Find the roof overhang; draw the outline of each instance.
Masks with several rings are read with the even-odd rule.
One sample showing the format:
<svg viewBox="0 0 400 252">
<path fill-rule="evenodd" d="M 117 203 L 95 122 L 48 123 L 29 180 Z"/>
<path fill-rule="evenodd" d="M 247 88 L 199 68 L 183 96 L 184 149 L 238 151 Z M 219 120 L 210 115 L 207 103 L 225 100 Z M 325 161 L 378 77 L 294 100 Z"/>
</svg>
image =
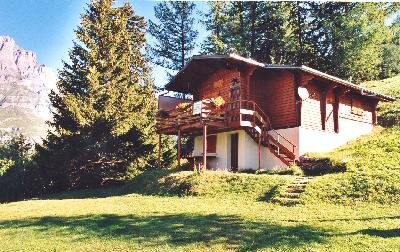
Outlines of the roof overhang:
<svg viewBox="0 0 400 252">
<path fill-rule="evenodd" d="M 261 69 L 302 71 L 328 81 L 347 88 L 360 94 L 363 96 L 383 101 L 394 101 L 395 99 L 390 96 L 382 94 L 376 92 L 362 87 L 350 82 L 303 65 L 299 66 L 284 65 L 266 64 L 247 58 L 245 58 L 235 54 L 228 54 L 226 55 L 203 55 L 193 56 L 191 60 L 187 63 L 183 69 L 175 75 L 172 79 L 165 87 L 167 90 L 176 92 L 189 93 L 197 85 L 206 79 L 207 77 L 218 69 L 225 68 L 239 69 L 248 67 L 251 65 Z"/>
</svg>

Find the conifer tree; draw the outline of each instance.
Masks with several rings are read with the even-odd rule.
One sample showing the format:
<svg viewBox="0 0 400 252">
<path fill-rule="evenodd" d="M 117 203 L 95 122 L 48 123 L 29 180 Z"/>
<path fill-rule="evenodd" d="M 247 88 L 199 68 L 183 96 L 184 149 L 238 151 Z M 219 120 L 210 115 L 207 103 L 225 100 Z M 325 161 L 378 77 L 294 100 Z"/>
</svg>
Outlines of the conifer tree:
<svg viewBox="0 0 400 252">
<path fill-rule="evenodd" d="M 207 27 L 211 34 L 202 45 L 206 52 L 232 52 L 267 63 L 307 65 L 340 77 L 352 80 L 356 82 L 376 78 L 382 72 L 381 68 L 394 69 L 393 65 L 389 66 L 382 62 L 385 57 L 398 61 L 391 56 L 397 55 L 397 47 L 386 45 L 390 36 L 389 28 L 385 23 L 385 19 L 398 10 L 398 4 L 376 3 L 342 3 L 330 2 L 326 3 L 310 2 L 253 2 L 238 1 L 224 3 L 224 9 L 219 8 L 219 4 L 212 4 L 206 19 Z"/>
<path fill-rule="evenodd" d="M 192 55 L 191 54 L 196 45 L 196 40 L 199 33 L 194 29 L 195 21 L 194 16 L 195 4 L 191 2 L 168 1 L 157 4 L 154 9 L 155 15 L 157 22 L 149 21 L 149 31 L 156 41 L 155 45 L 151 47 L 151 53 L 154 63 L 174 71 L 182 69 Z"/>
<path fill-rule="evenodd" d="M 204 15 L 204 19 L 202 22 L 207 29 L 210 33 L 205 40 L 202 45 L 203 53 L 208 54 L 221 54 L 229 52 L 227 47 L 226 49 L 226 44 L 223 37 L 224 33 L 224 25 L 228 22 L 226 13 L 224 11 L 228 4 L 227 2 L 218 1 L 214 2 L 209 2 L 208 4 L 210 11 Z"/>
<path fill-rule="evenodd" d="M 51 103 L 54 108 L 51 125 L 54 129 L 47 137 L 42 146 L 38 147 L 38 161 L 44 177 L 47 178 L 49 189 L 53 191 L 99 186 L 123 179 L 130 166 L 143 167 L 155 158 L 154 152 L 156 140 L 154 124 L 155 102 L 154 90 L 146 64 L 146 60 L 141 51 L 145 45 L 145 23 L 143 17 L 137 16 L 129 4 L 114 8 L 112 0 L 96 0 L 91 2 L 81 19 L 81 24 L 76 31 L 77 39 L 69 53 L 71 63 L 64 63 L 64 67 L 59 72 L 58 91 L 50 94 Z"/>
</svg>

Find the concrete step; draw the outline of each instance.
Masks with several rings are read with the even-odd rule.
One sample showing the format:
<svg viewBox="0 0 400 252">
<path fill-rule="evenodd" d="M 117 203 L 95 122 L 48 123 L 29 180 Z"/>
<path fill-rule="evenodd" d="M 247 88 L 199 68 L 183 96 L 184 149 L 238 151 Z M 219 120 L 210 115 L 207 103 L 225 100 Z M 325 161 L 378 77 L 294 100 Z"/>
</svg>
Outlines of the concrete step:
<svg viewBox="0 0 400 252">
<path fill-rule="evenodd" d="M 288 185 L 288 188 L 304 188 L 308 185 L 306 184 L 300 183 L 302 184 L 292 184 Z"/>
<path fill-rule="evenodd" d="M 287 188 L 285 191 L 285 192 L 290 193 L 302 193 L 304 192 L 304 188 Z"/>
<path fill-rule="evenodd" d="M 286 188 L 275 201 L 276 202 L 280 204 L 290 206 L 290 205 L 294 205 L 300 203 L 300 197 L 303 192 L 304 192 L 306 187 L 313 179 L 312 177 L 302 176 L 300 177 L 296 177 L 292 184 L 289 184 Z"/>
<path fill-rule="evenodd" d="M 295 183 L 298 183 L 307 184 L 311 182 L 310 180 L 302 180 L 298 179 L 300 180 L 295 180 L 294 184 Z"/>
<path fill-rule="evenodd" d="M 298 199 L 300 197 L 301 193 L 297 192 L 285 192 L 281 194 L 281 197 L 291 199 Z"/>
</svg>

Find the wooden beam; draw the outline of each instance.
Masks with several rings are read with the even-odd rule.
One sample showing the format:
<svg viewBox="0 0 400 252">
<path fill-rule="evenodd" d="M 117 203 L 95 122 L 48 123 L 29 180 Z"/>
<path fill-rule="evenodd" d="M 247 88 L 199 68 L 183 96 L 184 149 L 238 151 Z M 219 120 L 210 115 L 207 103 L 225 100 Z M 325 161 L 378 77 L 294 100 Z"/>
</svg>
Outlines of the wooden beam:
<svg viewBox="0 0 400 252">
<path fill-rule="evenodd" d="M 262 133 L 259 134 L 258 149 L 258 170 L 262 169 L 261 168 L 261 145 Z"/>
<path fill-rule="evenodd" d="M 293 74 L 295 90 L 294 89 L 295 94 L 293 95 L 295 95 L 294 100 L 295 98 L 295 106 L 297 118 L 297 126 L 301 126 L 301 116 L 302 104 L 302 100 L 299 96 L 298 93 L 298 89 L 301 85 L 301 81 L 300 74 L 298 71 L 294 71 Z"/>
<path fill-rule="evenodd" d="M 339 133 L 339 112 L 340 96 L 342 93 L 342 92 L 339 88 L 335 88 L 334 91 L 334 98 L 333 109 L 334 125 L 334 129 L 335 133 Z"/>
<path fill-rule="evenodd" d="M 161 134 L 158 134 L 158 154 L 157 165 L 160 170 L 161 168 Z"/>
<path fill-rule="evenodd" d="M 207 124 L 204 124 L 203 127 L 203 171 L 205 171 L 207 166 Z"/>
<path fill-rule="evenodd" d="M 377 115 L 376 111 L 378 103 L 378 101 L 375 101 L 372 105 L 372 124 L 375 125 L 377 124 Z"/>
<path fill-rule="evenodd" d="M 325 130 L 326 128 L 326 104 L 327 94 L 328 90 L 325 88 L 320 88 L 320 108 L 321 122 L 321 126 L 322 130 Z"/>
<path fill-rule="evenodd" d="M 181 130 L 179 127 L 178 132 L 177 147 L 177 157 L 178 165 L 179 169 L 181 167 L 180 163 L 181 159 Z"/>
</svg>

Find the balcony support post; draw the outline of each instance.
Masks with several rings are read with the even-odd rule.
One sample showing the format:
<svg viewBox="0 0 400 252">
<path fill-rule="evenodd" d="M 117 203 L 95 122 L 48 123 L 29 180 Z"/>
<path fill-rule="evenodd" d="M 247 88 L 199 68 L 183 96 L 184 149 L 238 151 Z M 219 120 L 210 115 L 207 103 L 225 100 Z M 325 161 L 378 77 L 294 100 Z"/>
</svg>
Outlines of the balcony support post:
<svg viewBox="0 0 400 252">
<path fill-rule="evenodd" d="M 204 124 L 203 127 L 203 171 L 205 171 L 207 166 L 207 124 Z"/>
<path fill-rule="evenodd" d="M 261 145 L 262 133 L 259 133 L 258 149 L 258 170 L 262 169 L 261 168 Z"/>
<path fill-rule="evenodd" d="M 158 137 L 158 151 L 157 166 L 160 170 L 161 168 L 161 135 L 159 132 Z"/>
<path fill-rule="evenodd" d="M 178 128 L 178 132 L 177 145 L 177 156 L 178 168 L 181 168 L 181 164 L 180 166 L 181 162 L 181 128 Z"/>
</svg>

